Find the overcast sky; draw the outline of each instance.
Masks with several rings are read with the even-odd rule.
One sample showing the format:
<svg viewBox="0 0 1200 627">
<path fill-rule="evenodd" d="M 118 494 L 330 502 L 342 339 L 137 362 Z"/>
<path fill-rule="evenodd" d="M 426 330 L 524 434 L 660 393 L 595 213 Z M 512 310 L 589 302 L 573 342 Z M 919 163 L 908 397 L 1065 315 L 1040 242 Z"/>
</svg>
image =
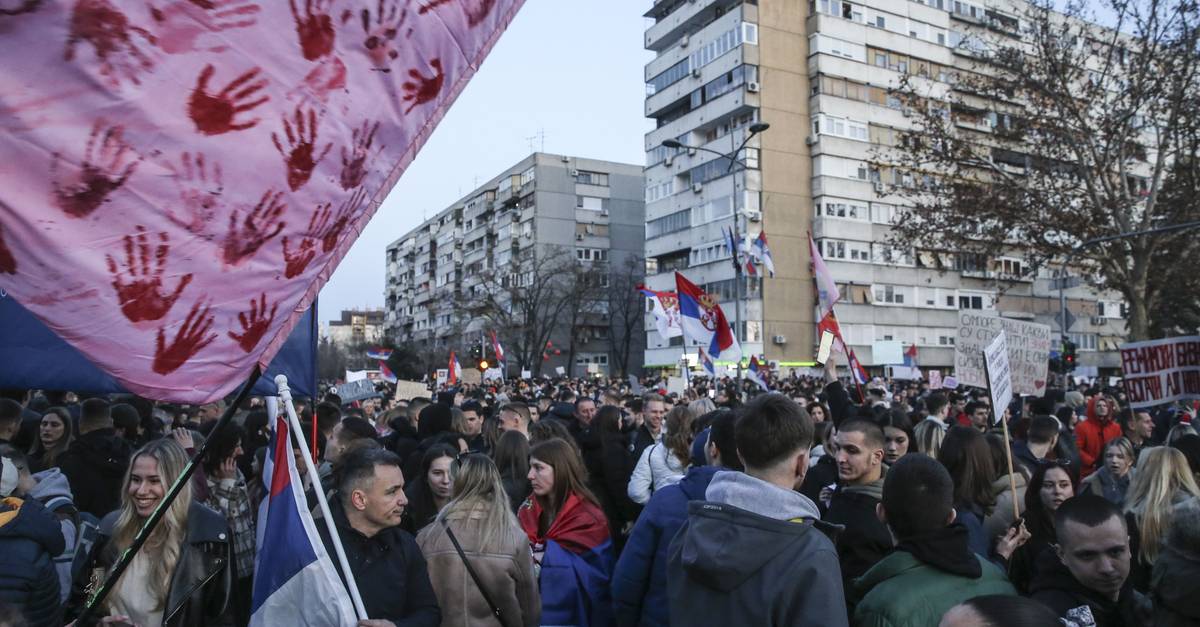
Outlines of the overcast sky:
<svg viewBox="0 0 1200 627">
<path fill-rule="evenodd" d="M 654 55 L 641 47 L 646 20 L 642 16 L 651 0 L 527 0 L 520 12 L 395 187 L 320 294 L 319 317 L 322 321 L 339 318 L 341 309 L 383 306 L 385 277 L 385 247 L 413 227 L 530 153 L 530 138 L 544 132 L 544 151 L 640 164 L 644 163 L 643 136 L 653 123 L 642 116 L 645 93 L 643 67 Z M 533 150 L 542 150 L 541 140 L 533 139 Z"/>
</svg>

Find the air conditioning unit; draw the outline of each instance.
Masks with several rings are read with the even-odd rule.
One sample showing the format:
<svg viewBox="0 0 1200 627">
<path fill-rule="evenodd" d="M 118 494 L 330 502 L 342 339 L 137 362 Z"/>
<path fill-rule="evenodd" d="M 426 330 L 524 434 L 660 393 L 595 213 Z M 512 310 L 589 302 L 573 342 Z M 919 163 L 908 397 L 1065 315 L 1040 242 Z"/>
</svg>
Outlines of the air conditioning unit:
<svg viewBox="0 0 1200 627">
<path fill-rule="evenodd" d="M 1102 316 L 1093 316 L 1090 320 L 1091 324 L 1095 326 L 1102 326 L 1107 324 L 1107 318 Z"/>
<path fill-rule="evenodd" d="M 884 184 L 880 182 L 875 182 L 873 186 L 875 192 L 882 194 L 885 190 Z"/>
<path fill-rule="evenodd" d="M 783 345 L 787 343 L 787 337 L 783 335 L 773 335 L 773 342 L 778 345 Z"/>
<path fill-rule="evenodd" d="M 565 155 L 560 157 L 562 162 L 566 163 L 570 161 L 570 157 Z"/>
<path fill-rule="evenodd" d="M 681 36 L 679 44 L 681 48 L 686 48 L 689 43 L 690 37 L 687 33 Z"/>
<path fill-rule="evenodd" d="M 664 161 L 664 165 L 668 167 L 672 166 L 673 164 L 673 155 L 669 156 L 667 156 Z"/>
<path fill-rule="evenodd" d="M 815 136 L 810 135 L 806 137 L 805 142 L 807 146 L 812 146 L 816 144 L 818 140 Z"/>
<path fill-rule="evenodd" d="M 745 214 L 747 218 L 751 222 L 761 222 L 762 218 L 762 212 L 758 210 L 745 210 Z"/>
<path fill-rule="evenodd" d="M 695 68 L 691 70 L 691 76 L 694 78 L 700 78 L 701 76 L 701 72 L 700 68 Z"/>
<path fill-rule="evenodd" d="M 694 183 L 692 186 L 692 191 L 695 193 L 699 193 L 702 191 L 703 187 L 702 183 Z"/>
<path fill-rule="evenodd" d="M 697 149 L 693 147 L 689 147 L 687 152 L 689 156 L 695 156 L 697 152 Z"/>
<path fill-rule="evenodd" d="M 746 83 L 746 89 L 751 93 L 758 93 L 760 90 L 760 86 L 759 82 L 755 81 L 751 81 Z"/>
<path fill-rule="evenodd" d="M 600 213 L 601 216 L 609 216 L 609 210 L 607 209 L 602 209 Z"/>
<path fill-rule="evenodd" d="M 570 171 L 570 176 L 575 177 L 579 176 L 579 172 L 577 169 L 573 169 L 571 170 Z"/>
<path fill-rule="evenodd" d="M 579 233 L 577 233 L 575 237 L 576 241 L 582 241 L 584 238 L 583 234 Z"/>
</svg>

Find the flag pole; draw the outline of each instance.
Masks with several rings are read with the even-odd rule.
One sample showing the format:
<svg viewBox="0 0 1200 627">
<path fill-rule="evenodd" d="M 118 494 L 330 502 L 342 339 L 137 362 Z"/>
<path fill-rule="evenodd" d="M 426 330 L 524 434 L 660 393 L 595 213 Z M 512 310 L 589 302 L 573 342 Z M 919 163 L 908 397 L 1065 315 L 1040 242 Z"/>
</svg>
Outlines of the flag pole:
<svg viewBox="0 0 1200 627">
<path fill-rule="evenodd" d="M 86 625 L 91 617 L 110 592 L 155 528 L 194 473 L 214 439 L 210 437 L 203 442 L 159 503 L 135 536 L 132 543 L 120 556 L 116 564 L 99 589 L 91 595 L 77 619 L 75 624 Z M 218 432 L 231 422 L 234 414 L 249 396 L 252 389 L 260 375 L 260 367 L 256 364 L 233 402 L 228 405 L 210 433 Z"/>
<path fill-rule="evenodd" d="M 275 382 L 291 428 L 288 430 L 295 434 L 295 440 L 301 449 L 307 476 L 314 489 L 327 529 L 347 585 L 358 619 L 363 620 L 368 618 L 353 574 L 349 566 L 340 537 L 337 530 L 316 470 L 315 465 L 312 461 L 304 439 L 301 435 L 303 431 L 293 405 L 290 389 L 285 375 L 281 374 L 275 377 Z"/>
<path fill-rule="evenodd" d="M 1020 519 L 1019 502 L 1017 490 L 1015 482 L 1014 469 L 1008 425 L 1001 415 L 1000 421 L 1003 429 L 1004 441 L 1009 479 L 1010 488 L 1012 496 L 1014 515 L 1015 519 Z M 982 352 L 984 358 L 983 363 L 985 378 L 989 385 L 989 394 L 991 382 L 986 356 L 986 352 Z M 993 426 L 997 418 L 996 409 L 993 405 L 990 410 Z M 989 402 L 989 406 L 994 404 Z"/>
</svg>

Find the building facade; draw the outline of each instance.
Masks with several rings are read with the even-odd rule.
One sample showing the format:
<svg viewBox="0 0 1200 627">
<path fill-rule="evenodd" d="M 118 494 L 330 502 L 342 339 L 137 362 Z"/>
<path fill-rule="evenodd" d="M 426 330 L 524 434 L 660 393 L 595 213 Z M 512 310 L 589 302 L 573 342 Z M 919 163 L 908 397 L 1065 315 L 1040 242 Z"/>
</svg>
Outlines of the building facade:
<svg viewBox="0 0 1200 627">
<path fill-rule="evenodd" d="M 494 330 L 503 340 L 510 332 L 473 313 L 471 306 L 488 292 L 510 287 L 509 278 L 533 294 L 537 291 L 519 271 L 516 260 L 531 255 L 570 257 L 585 276 L 595 277 L 595 283 L 584 291 L 594 299 L 579 316 L 562 316 L 548 335 L 548 345 L 537 350 L 537 363 L 519 364 L 523 369 L 553 373 L 560 367 L 575 376 L 616 371 L 609 333 L 611 322 L 604 293 L 613 274 L 644 266 L 644 180 L 641 166 L 538 152 L 530 155 L 387 246 L 386 330 L 397 342 L 411 342 L 431 356 L 454 349 L 460 356 L 481 341 L 491 354 L 489 334 Z M 639 332 L 628 370 L 640 371 L 645 335 Z M 511 346 L 506 346 L 510 376 L 519 375 Z"/>
<path fill-rule="evenodd" d="M 381 309 L 372 309 L 368 310 L 343 310 L 339 320 L 331 320 L 325 323 L 320 335 L 332 343 L 344 348 L 367 345 L 373 345 L 381 343 L 384 338 L 384 328 L 385 312 Z"/>
<path fill-rule="evenodd" d="M 811 363 L 815 350 L 815 303 L 808 238 L 810 233 L 843 293 L 836 310 L 845 338 L 865 365 L 877 365 L 871 346 L 879 340 L 918 346 L 920 366 L 952 368 L 959 310 L 967 309 L 1047 324 L 1057 333 L 1058 291 L 1051 268 L 1029 273 L 1019 252 L 1007 257 L 919 253 L 890 246 L 887 238 L 903 199 L 888 193 L 907 175 L 880 162 L 879 156 L 895 145 L 898 133 L 913 126 L 900 101 L 888 92 L 904 74 L 918 73 L 953 90 L 953 74 L 977 53 L 978 31 L 1019 33 L 1016 4 L 943 0 L 659 0 L 645 15 L 655 21 L 645 32 L 645 47 L 657 55 L 646 67 L 647 94 L 645 112 L 658 126 L 646 135 L 646 228 L 647 284 L 654 289 L 674 289 L 673 271 L 679 270 L 718 298 L 741 337 L 744 351 L 791 366 Z M 1081 367 L 1119 368 L 1116 350 L 1125 333 L 1121 297 L 1078 286 L 1066 290 Z M 733 301 L 734 270 L 721 233 L 736 222 L 739 232 L 752 238 L 765 229 L 777 272 L 773 278 L 744 278 L 742 317 Z M 662 340 L 650 324 L 646 364 L 677 364 L 684 347 L 681 339 Z M 726 153 L 741 143 L 754 122 L 770 123 L 770 129 L 752 138 L 730 174 L 727 161 L 707 151 L 663 148 L 666 140 Z M 996 120 L 985 111 L 952 111 L 956 124 L 985 129 Z"/>
</svg>

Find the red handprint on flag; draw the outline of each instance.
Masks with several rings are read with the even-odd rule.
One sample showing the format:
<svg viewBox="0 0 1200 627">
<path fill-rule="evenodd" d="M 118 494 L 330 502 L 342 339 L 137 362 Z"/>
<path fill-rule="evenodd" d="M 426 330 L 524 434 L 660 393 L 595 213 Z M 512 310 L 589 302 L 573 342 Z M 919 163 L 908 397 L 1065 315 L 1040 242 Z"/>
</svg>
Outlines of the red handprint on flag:
<svg viewBox="0 0 1200 627">
<path fill-rule="evenodd" d="M 407 10 L 401 10 L 398 6 L 396 0 L 379 0 L 373 21 L 371 11 L 365 8 L 361 12 L 361 21 L 365 37 L 364 45 L 375 69 L 385 72 L 390 72 L 390 62 L 399 56 L 399 52 L 394 46 L 394 41 L 408 16 Z"/>
<path fill-rule="evenodd" d="M 158 320 L 166 315 L 194 276 L 190 273 L 183 275 L 172 293 L 165 293 L 163 283 L 167 259 L 170 248 L 168 234 L 158 233 L 158 245 L 152 248 L 145 226 L 137 225 L 137 236 L 125 235 L 123 239 L 125 254 L 123 274 L 118 268 L 116 260 L 110 255 L 106 255 L 107 268 L 112 278 L 111 283 L 115 291 L 123 314 L 132 322 Z"/>
<path fill-rule="evenodd" d="M 467 19 L 467 22 L 470 27 L 475 27 L 486 18 L 495 6 L 495 0 L 433 0 L 427 4 L 422 5 L 417 13 L 422 15 L 431 11 L 439 6 L 453 2 L 459 6 L 463 11 Z"/>
<path fill-rule="evenodd" d="M 346 200 L 341 204 L 331 224 L 324 228 L 321 234 L 323 252 L 331 252 L 335 247 L 342 232 L 348 224 L 352 215 L 359 209 L 366 196 L 365 190 L 360 187 Z M 327 203 L 321 211 L 324 215 L 319 223 L 323 225 L 329 220 L 329 207 Z"/>
<path fill-rule="evenodd" d="M 368 126 L 369 122 L 364 121 L 361 127 L 352 131 L 352 148 L 348 149 L 344 145 L 341 149 L 341 156 L 342 168 L 340 178 L 340 183 L 344 190 L 349 190 L 361 185 L 366 175 L 365 163 L 373 144 L 375 135 L 380 125 L 378 121 L 372 126 Z M 382 152 L 383 145 L 379 148 Z"/>
<path fill-rule="evenodd" d="M 291 9 L 300 43 L 303 56 L 306 60 L 312 61 L 329 54 L 333 49 L 335 34 L 333 23 L 328 11 L 333 0 L 305 0 L 305 10 L 302 16 L 298 10 L 295 0 L 288 0 Z"/>
<path fill-rule="evenodd" d="M 216 338 L 216 334 L 209 334 L 215 318 L 209 312 L 211 306 L 197 302 L 192 308 L 169 347 L 165 345 L 165 327 L 159 327 L 157 334 L 154 360 L 151 369 L 162 376 L 175 371 Z"/>
<path fill-rule="evenodd" d="M 123 137 L 124 127 L 117 125 L 109 127 L 103 132 L 103 137 L 97 146 L 97 141 L 106 122 L 102 119 L 95 122 L 89 136 L 82 161 L 74 181 L 68 183 L 59 179 L 61 153 L 54 153 L 50 169 L 55 202 L 69 217 L 80 218 L 88 216 L 107 200 L 111 193 L 122 186 L 133 173 L 143 158 L 135 152 Z M 131 153 L 137 157 L 133 161 L 126 161 Z"/>
<path fill-rule="evenodd" d="M 208 84 L 215 72 L 214 66 L 209 64 L 201 71 L 194 89 L 189 99 L 188 112 L 196 127 L 198 132 L 207 135 L 216 135 L 232 131 L 244 130 L 255 126 L 260 120 L 256 118 L 240 123 L 233 121 L 237 114 L 252 110 L 268 101 L 270 97 L 266 94 L 251 101 L 253 96 L 267 86 L 266 78 L 258 79 L 260 69 L 256 67 L 240 75 L 214 96 L 208 93 Z"/>
<path fill-rule="evenodd" d="M 0 225 L 0 273 L 12 274 L 16 274 L 17 267 L 17 263 L 15 258 L 12 254 L 4 239 L 4 231 L 2 225 Z"/>
<path fill-rule="evenodd" d="M 156 44 L 155 37 L 145 29 L 132 24 L 127 16 L 106 0 L 77 0 L 72 10 L 64 60 L 74 61 L 76 45 L 85 41 L 91 44 L 99 64 L 99 73 L 108 80 L 110 85 L 116 87 L 124 79 L 140 86 L 139 75 L 154 68 L 153 60 L 139 46 Z"/>
<path fill-rule="evenodd" d="M 316 239 L 321 237 L 320 233 L 326 228 L 330 217 L 330 204 L 327 203 L 318 207 L 311 217 L 307 230 L 302 236 L 299 246 L 294 250 L 290 249 L 289 239 L 286 235 L 282 240 L 285 263 L 285 278 L 293 278 L 301 274 L 316 255 Z"/>
<path fill-rule="evenodd" d="M 318 122 L 315 111 L 311 109 L 306 112 L 299 106 L 294 112 L 295 126 L 285 117 L 282 120 L 287 143 L 287 149 L 282 145 L 280 137 L 276 133 L 272 133 L 272 141 L 279 152 L 285 159 L 289 187 L 295 191 L 308 182 L 315 167 L 326 155 L 332 147 L 332 143 L 327 143 L 322 152 L 314 158 L 314 151 L 318 133 Z"/>
<path fill-rule="evenodd" d="M 198 235 L 204 234 L 209 223 L 213 221 L 220 206 L 220 197 L 223 191 L 222 171 L 219 162 L 208 165 L 204 153 L 196 153 L 194 157 L 189 152 L 184 152 L 181 157 L 181 164 L 178 170 L 172 165 L 167 166 L 175 175 L 175 180 L 183 207 L 182 215 L 178 215 L 171 209 L 167 208 L 167 217 L 173 222 L 183 227 L 191 233 Z"/>
<path fill-rule="evenodd" d="M 235 340 L 244 352 L 250 353 L 257 345 L 274 320 L 278 307 L 278 302 L 274 303 L 268 317 L 265 291 L 257 302 L 252 298 L 250 302 L 250 311 L 238 313 L 238 320 L 243 331 L 239 334 L 232 331 L 228 332 L 229 337 Z"/>
<path fill-rule="evenodd" d="M 404 113 L 409 113 L 417 106 L 434 100 L 440 93 L 444 83 L 445 77 L 440 59 L 435 58 L 430 61 L 430 65 L 434 72 L 432 76 L 427 77 L 415 68 L 409 70 L 409 76 L 414 80 L 403 82 L 402 87 L 405 93 L 403 100 L 411 103 Z"/>
<path fill-rule="evenodd" d="M 235 210 L 230 214 L 228 231 L 223 244 L 223 262 L 229 265 L 237 265 L 257 252 L 265 242 L 277 236 L 287 223 L 278 221 L 286 207 L 282 200 L 282 193 L 268 189 L 254 208 L 239 222 L 239 211 Z"/>
<path fill-rule="evenodd" d="M 151 15 L 155 22 L 155 35 L 159 48 L 170 55 L 197 51 L 208 52 L 221 52 L 228 49 L 228 45 L 216 45 L 202 50 L 197 44 L 198 40 L 205 35 L 254 25 L 261 10 L 258 5 L 241 0 L 175 0 L 161 8 L 150 5 Z"/>
</svg>

